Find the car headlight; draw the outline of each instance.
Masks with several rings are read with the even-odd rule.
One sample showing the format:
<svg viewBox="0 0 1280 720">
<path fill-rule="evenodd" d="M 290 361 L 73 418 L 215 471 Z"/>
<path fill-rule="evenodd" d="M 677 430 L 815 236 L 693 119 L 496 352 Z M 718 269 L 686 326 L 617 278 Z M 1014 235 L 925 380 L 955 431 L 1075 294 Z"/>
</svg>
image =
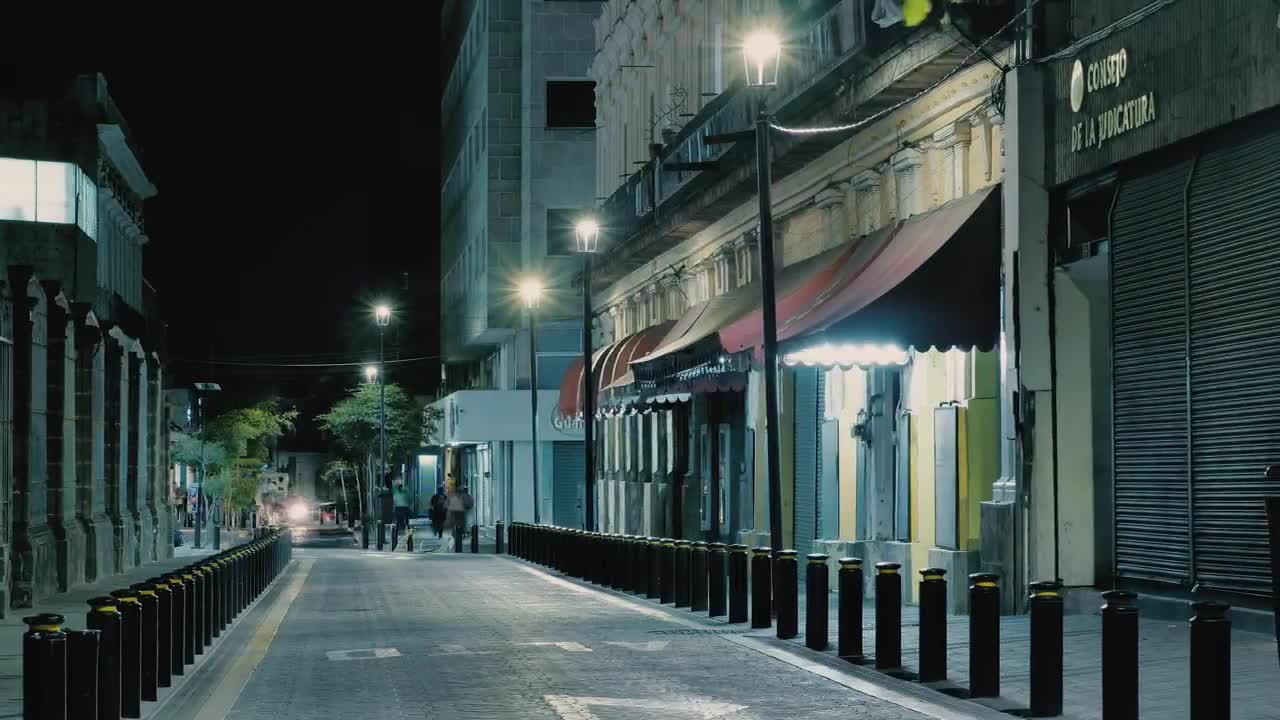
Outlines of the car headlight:
<svg viewBox="0 0 1280 720">
<path fill-rule="evenodd" d="M 306 504 L 298 503 L 291 506 L 288 511 L 289 518 L 296 521 L 305 519 L 309 513 Z"/>
</svg>

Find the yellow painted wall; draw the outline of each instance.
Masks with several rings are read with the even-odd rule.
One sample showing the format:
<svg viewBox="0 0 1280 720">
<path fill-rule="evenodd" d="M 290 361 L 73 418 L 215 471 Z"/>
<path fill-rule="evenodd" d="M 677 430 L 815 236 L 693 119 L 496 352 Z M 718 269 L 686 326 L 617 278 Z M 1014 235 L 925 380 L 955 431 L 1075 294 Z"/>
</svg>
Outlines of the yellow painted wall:
<svg viewBox="0 0 1280 720">
<path fill-rule="evenodd" d="M 839 529 L 839 538 L 851 540 L 856 538 L 858 468 L 857 462 L 861 441 L 851 435 L 859 411 L 865 408 L 866 392 L 866 372 L 860 369 L 837 370 L 831 372 L 841 374 L 843 382 L 841 404 L 838 415 L 838 467 L 840 496 Z"/>
<path fill-rule="evenodd" d="M 779 429 L 782 520 L 784 540 L 783 546 L 790 549 L 794 544 L 794 380 L 794 373 L 784 370 L 781 374 L 779 406 L 780 422 Z"/>
</svg>

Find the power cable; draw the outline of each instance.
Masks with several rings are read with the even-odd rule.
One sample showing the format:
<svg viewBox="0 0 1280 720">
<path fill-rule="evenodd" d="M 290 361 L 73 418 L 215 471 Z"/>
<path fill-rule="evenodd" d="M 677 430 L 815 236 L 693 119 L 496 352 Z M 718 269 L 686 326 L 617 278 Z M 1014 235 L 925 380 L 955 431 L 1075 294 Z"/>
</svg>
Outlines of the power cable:
<svg viewBox="0 0 1280 720">
<path fill-rule="evenodd" d="M 376 360 L 357 362 L 325 363 L 266 363 L 223 361 L 193 360 L 177 358 L 176 362 L 186 362 L 221 366 L 259 368 L 331 368 L 376 365 Z M 406 364 L 440 359 L 444 356 L 436 355 L 430 355 L 411 358 L 392 360 L 386 360 L 381 364 L 388 365 Z"/>
</svg>

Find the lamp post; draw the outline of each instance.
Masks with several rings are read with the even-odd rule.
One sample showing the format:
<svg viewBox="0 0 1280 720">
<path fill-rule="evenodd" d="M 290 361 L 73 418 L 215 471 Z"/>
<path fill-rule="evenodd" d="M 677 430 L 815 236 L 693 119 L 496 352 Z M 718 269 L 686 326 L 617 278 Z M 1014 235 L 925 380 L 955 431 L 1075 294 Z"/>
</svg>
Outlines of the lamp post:
<svg viewBox="0 0 1280 720">
<path fill-rule="evenodd" d="M 526 307 L 528 318 L 529 343 L 531 428 L 531 451 L 533 486 L 533 520 L 535 525 L 540 523 L 540 499 L 538 433 L 538 391 L 536 341 L 536 313 L 543 291 L 541 281 L 535 278 L 528 278 L 520 283 L 520 293 Z"/>
<path fill-rule="evenodd" d="M 583 356 L 583 383 L 582 392 L 583 404 L 585 468 L 584 477 L 584 527 L 590 532 L 595 530 L 594 505 L 595 474 L 594 451 L 594 427 L 595 400 L 593 389 L 591 317 L 591 258 L 598 248 L 600 226 L 593 218 L 583 218 L 576 224 L 575 231 L 578 252 L 583 256 L 583 319 L 582 334 Z"/>
<path fill-rule="evenodd" d="M 773 226 L 771 202 L 771 177 L 770 118 L 767 102 L 768 91 L 777 84 L 781 47 L 781 41 L 776 32 L 757 30 L 746 37 L 743 47 L 747 84 L 756 91 L 758 107 L 755 129 L 759 208 L 759 238 L 762 285 L 762 300 L 766 418 L 767 474 L 770 506 L 769 511 L 770 542 L 774 557 L 783 547 L 781 506 L 777 356 L 777 334 Z"/>
<path fill-rule="evenodd" d="M 386 471 L 386 435 L 385 412 L 385 329 L 389 324 L 391 316 L 391 308 L 384 304 L 375 307 L 375 320 L 379 330 L 379 355 L 378 374 L 380 398 L 379 403 L 379 419 L 380 455 L 378 473 L 378 481 L 381 486 L 383 479 L 383 475 Z M 385 517 L 380 519 L 385 522 Z"/>
<path fill-rule="evenodd" d="M 370 522 L 375 516 L 374 503 L 375 499 L 372 460 L 367 461 L 367 469 L 369 472 L 369 478 L 366 483 L 365 512 L 362 522 Z M 365 376 L 368 384 L 373 385 L 378 381 L 379 375 L 379 368 L 375 365 L 367 365 L 364 369 Z"/>
<path fill-rule="evenodd" d="M 203 488 L 205 473 L 206 426 L 203 408 L 203 400 L 206 394 L 220 391 L 220 386 L 216 383 L 201 382 L 194 385 L 197 392 L 197 412 L 200 423 L 201 445 L 199 473 L 196 485 L 196 510 L 194 520 L 194 534 L 193 543 L 196 548 L 202 547 L 202 521 L 207 512 L 205 506 Z"/>
</svg>

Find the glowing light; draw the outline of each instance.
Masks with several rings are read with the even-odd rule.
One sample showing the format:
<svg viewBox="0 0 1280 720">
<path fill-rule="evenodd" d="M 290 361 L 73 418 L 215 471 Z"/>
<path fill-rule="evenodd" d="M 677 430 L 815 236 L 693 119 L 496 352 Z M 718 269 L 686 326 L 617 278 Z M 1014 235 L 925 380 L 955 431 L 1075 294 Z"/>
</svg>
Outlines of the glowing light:
<svg viewBox="0 0 1280 720">
<path fill-rule="evenodd" d="M 381 304 L 375 307 L 375 317 L 376 323 L 380 326 L 385 326 L 389 324 L 392 310 L 388 305 Z"/>
<path fill-rule="evenodd" d="M 540 279 L 532 277 L 523 279 L 519 284 L 518 290 L 527 308 L 533 309 L 537 307 L 544 292 L 544 288 Z"/>
<path fill-rule="evenodd" d="M 838 344 L 825 343 L 788 353 L 783 358 L 783 362 L 790 366 L 799 365 L 823 367 L 840 367 L 844 368 L 874 366 L 899 366 L 908 364 L 910 357 L 908 352 L 894 345 Z"/>
<path fill-rule="evenodd" d="M 588 253 L 597 252 L 599 239 L 600 227 L 596 220 L 592 218 L 582 218 L 576 225 L 575 229 L 577 241 L 577 248 L 579 252 Z"/>
<path fill-rule="evenodd" d="M 781 40 L 777 33 L 762 29 L 753 32 L 744 39 L 743 50 L 748 85 L 759 87 L 777 85 L 778 68 L 782 46 Z"/>
<path fill-rule="evenodd" d="M 364 371 L 368 382 L 371 383 L 375 382 L 378 374 L 378 367 L 370 365 L 365 367 Z"/>
<path fill-rule="evenodd" d="M 305 503 L 298 502 L 291 505 L 288 509 L 288 516 L 291 521 L 298 522 L 306 519 L 309 514 L 309 509 Z"/>
</svg>

